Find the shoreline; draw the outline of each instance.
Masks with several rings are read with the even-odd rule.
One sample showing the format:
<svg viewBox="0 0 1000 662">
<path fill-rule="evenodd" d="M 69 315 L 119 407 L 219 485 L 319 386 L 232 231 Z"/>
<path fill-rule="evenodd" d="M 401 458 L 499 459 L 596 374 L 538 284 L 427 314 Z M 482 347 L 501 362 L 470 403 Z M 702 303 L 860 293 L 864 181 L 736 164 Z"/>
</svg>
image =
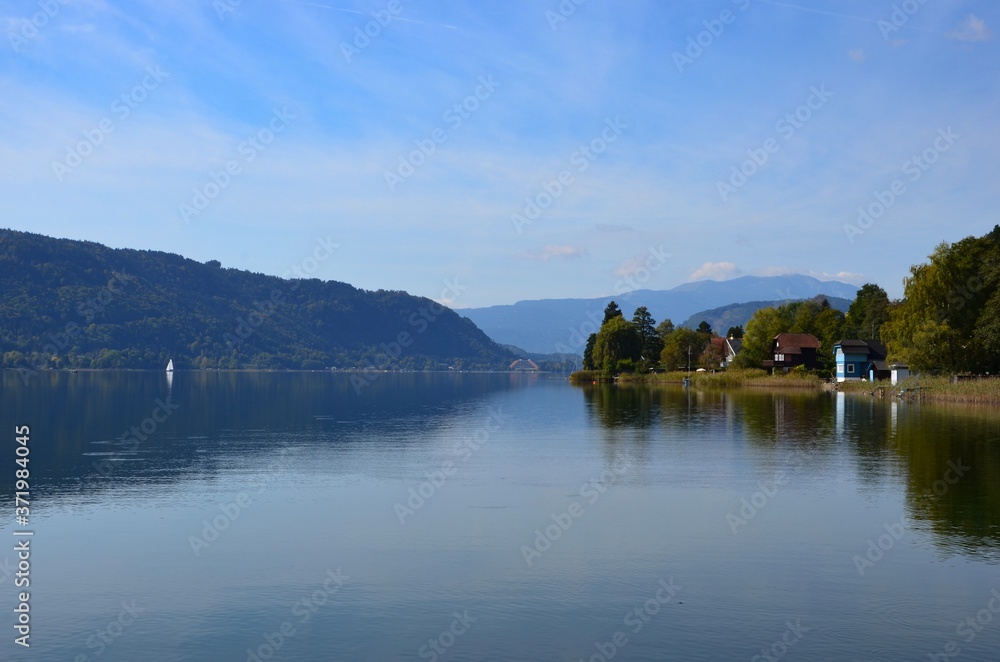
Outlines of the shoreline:
<svg viewBox="0 0 1000 662">
<path fill-rule="evenodd" d="M 815 375 L 767 375 L 763 369 L 712 373 L 690 373 L 690 388 L 707 390 L 750 389 L 781 392 L 813 390 L 825 393 L 843 393 L 849 395 L 870 397 L 888 401 L 899 400 L 944 404 L 983 405 L 1000 403 L 1000 376 L 952 383 L 949 377 L 922 377 L 909 386 L 893 387 L 888 381 L 870 382 L 865 381 L 839 382 L 826 381 Z M 576 371 L 570 375 L 570 382 L 577 385 L 608 384 L 643 387 L 682 386 L 687 374 L 678 372 L 643 375 L 629 374 L 608 377 L 593 371 Z M 893 391 L 907 389 L 901 396 Z"/>
<path fill-rule="evenodd" d="M 668 385 L 682 386 L 685 379 L 689 377 L 691 387 L 715 389 L 723 388 L 771 388 L 780 390 L 795 389 L 821 389 L 824 384 L 822 379 L 814 375 L 769 375 L 763 370 L 737 370 L 711 373 L 685 372 L 658 373 L 641 375 L 628 372 L 611 378 L 596 371 L 576 371 L 570 375 L 570 381 L 575 384 L 598 383 L 612 383 L 624 385 L 651 386 Z"/>
<path fill-rule="evenodd" d="M 559 372 L 539 370 L 534 371 L 472 369 L 452 370 L 407 370 L 355 368 L 351 369 L 311 369 L 289 368 L 250 368 L 200 369 L 196 368 L 176 369 L 168 373 L 164 368 L 59 368 L 33 371 L 38 374 L 108 373 L 128 372 L 133 373 L 192 374 L 219 373 L 319 373 L 342 374 L 388 373 L 401 374 L 422 374 L 426 373 L 469 374 L 475 373 L 488 374 L 536 375 L 553 375 L 568 376 L 570 372 Z M 0 370 L 8 372 L 19 372 L 17 367 L 5 367 Z"/>
</svg>

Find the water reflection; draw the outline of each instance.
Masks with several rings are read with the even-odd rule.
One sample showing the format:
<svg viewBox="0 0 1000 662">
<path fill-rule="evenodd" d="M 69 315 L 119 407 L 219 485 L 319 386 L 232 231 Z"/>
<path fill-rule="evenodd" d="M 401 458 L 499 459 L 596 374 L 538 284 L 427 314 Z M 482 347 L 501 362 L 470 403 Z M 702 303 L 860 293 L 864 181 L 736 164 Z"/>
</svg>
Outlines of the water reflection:
<svg viewBox="0 0 1000 662">
<path fill-rule="evenodd" d="M 15 425 L 30 425 L 33 434 L 32 483 L 49 494 L 78 504 L 99 501 L 101 493 L 134 483 L 145 491 L 161 489 L 180 480 L 204 480 L 238 464 L 264 463 L 283 456 L 290 448 L 311 443 L 335 443 L 347 447 L 368 430 L 394 420 L 419 436 L 447 426 L 453 418 L 498 391 L 522 387 L 537 375 L 511 375 L 509 379 L 484 380 L 477 375 L 455 374 L 444 380 L 422 373 L 359 376 L 340 373 L 270 373 L 182 372 L 171 375 L 158 371 L 98 372 L 43 372 L 24 383 L 16 372 L 2 373 L 0 421 L 9 430 Z M 262 444 L 253 435 L 275 429 L 283 430 L 280 441 Z M 0 493 L 10 497 L 12 484 L 6 483 Z"/>
<path fill-rule="evenodd" d="M 661 426 L 683 433 L 710 424 L 727 439 L 745 445 L 752 461 L 770 462 L 787 464 L 806 463 L 811 471 L 818 471 L 838 453 L 845 453 L 852 463 L 860 489 L 876 491 L 899 483 L 904 486 L 908 516 L 931 529 L 941 550 L 1000 560 L 1000 417 L 993 409 L 932 405 L 838 394 L 796 393 L 773 393 L 754 391 L 706 391 L 668 387 L 653 388 L 627 385 L 580 385 L 588 415 L 603 428 L 609 449 L 615 449 L 626 433 L 648 444 L 654 427 Z M 633 453 L 633 460 L 641 462 L 644 453 Z"/>
<path fill-rule="evenodd" d="M 907 506 L 913 517 L 926 521 L 939 536 L 942 545 L 950 552 L 970 552 L 1000 559 L 1000 443 L 1000 422 L 994 410 L 986 408 L 948 407 L 900 402 L 886 406 L 881 403 L 871 403 L 872 417 L 880 422 L 879 428 L 884 436 L 887 451 L 897 458 L 906 481 Z"/>
</svg>

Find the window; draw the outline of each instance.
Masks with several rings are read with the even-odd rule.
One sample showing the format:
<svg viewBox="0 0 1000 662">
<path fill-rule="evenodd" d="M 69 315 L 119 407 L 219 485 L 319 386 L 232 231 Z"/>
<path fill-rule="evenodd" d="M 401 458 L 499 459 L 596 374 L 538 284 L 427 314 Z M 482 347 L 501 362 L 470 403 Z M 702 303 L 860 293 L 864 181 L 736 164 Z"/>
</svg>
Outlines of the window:
<svg viewBox="0 0 1000 662">
<path fill-rule="evenodd" d="M 848 364 L 847 367 L 847 373 L 852 375 L 855 371 L 855 366 L 852 364 Z"/>
</svg>

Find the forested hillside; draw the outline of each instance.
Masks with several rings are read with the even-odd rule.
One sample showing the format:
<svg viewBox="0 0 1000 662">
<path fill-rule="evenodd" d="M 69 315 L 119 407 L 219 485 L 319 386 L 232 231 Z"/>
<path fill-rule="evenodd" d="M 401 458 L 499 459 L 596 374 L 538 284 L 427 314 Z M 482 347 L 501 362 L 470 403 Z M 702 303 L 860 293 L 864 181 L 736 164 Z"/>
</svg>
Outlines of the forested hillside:
<svg viewBox="0 0 1000 662">
<path fill-rule="evenodd" d="M 344 283 L 305 279 L 286 279 L 222 267 L 217 261 L 202 263 L 164 252 L 113 249 L 97 244 L 0 229 L 0 350 L 4 367 L 31 370 L 51 368 L 162 368 L 170 357 L 177 368 L 392 368 L 413 369 L 506 367 L 515 357 L 489 338 L 470 321 L 426 298 L 415 297 L 401 291 L 364 291 Z"/>
</svg>

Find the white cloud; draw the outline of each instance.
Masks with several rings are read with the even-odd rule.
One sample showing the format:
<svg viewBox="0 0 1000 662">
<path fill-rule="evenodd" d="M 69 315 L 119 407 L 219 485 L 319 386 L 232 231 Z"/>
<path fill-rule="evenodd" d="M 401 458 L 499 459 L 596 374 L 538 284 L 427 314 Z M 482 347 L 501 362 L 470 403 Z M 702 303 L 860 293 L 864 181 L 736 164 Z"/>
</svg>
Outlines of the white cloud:
<svg viewBox="0 0 1000 662">
<path fill-rule="evenodd" d="M 642 264 L 642 260 L 644 256 L 636 256 L 625 260 L 617 266 L 614 272 L 615 275 L 623 278 L 633 275 L 639 268 Z"/>
<path fill-rule="evenodd" d="M 867 59 L 867 55 L 863 49 L 854 49 L 847 52 L 848 57 L 853 61 L 857 63 L 863 62 Z"/>
<path fill-rule="evenodd" d="M 754 270 L 753 274 L 757 276 L 767 277 L 772 276 L 786 275 L 799 273 L 798 271 L 782 266 L 770 266 Z"/>
<path fill-rule="evenodd" d="M 946 38 L 972 42 L 986 41 L 993 37 L 993 33 L 986 25 L 984 20 L 978 17 L 973 14 L 969 14 L 967 18 L 960 22 L 956 29 L 946 33 Z"/>
<path fill-rule="evenodd" d="M 579 257 L 586 254 L 586 249 L 581 247 L 550 245 L 543 246 L 543 248 L 520 253 L 518 257 L 531 260 L 547 261 L 554 258 L 572 258 Z"/>
<path fill-rule="evenodd" d="M 689 281 L 706 280 L 727 280 L 739 276 L 744 272 L 731 262 L 705 262 L 702 266 L 689 276 Z"/>
</svg>

